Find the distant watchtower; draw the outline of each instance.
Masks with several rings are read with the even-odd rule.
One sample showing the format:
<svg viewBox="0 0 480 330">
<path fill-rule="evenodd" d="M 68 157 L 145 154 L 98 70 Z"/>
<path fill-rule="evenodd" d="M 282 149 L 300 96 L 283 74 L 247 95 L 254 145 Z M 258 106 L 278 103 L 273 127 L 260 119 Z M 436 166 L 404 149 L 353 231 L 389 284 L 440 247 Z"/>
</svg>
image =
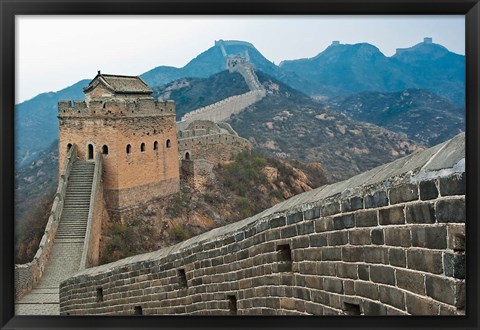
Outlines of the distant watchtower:
<svg viewBox="0 0 480 330">
<path fill-rule="evenodd" d="M 110 213 L 120 213 L 146 203 L 156 198 L 168 195 L 179 191 L 179 170 L 178 149 L 176 135 L 175 106 L 174 101 L 157 102 L 151 97 L 152 91 L 139 77 L 101 74 L 100 70 L 97 75 L 84 90 L 86 101 L 60 101 L 58 106 L 59 112 L 59 167 L 61 173 L 65 158 L 70 147 L 75 143 L 80 160 L 94 161 L 97 154 L 103 156 L 103 187 L 106 206 Z"/>
</svg>

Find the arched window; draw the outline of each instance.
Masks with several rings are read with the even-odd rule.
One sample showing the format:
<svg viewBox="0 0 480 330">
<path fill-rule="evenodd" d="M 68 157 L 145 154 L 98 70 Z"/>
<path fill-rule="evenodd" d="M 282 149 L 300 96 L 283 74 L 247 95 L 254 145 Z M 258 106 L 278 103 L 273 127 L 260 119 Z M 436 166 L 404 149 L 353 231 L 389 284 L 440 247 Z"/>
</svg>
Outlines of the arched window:
<svg viewBox="0 0 480 330">
<path fill-rule="evenodd" d="M 185 159 L 188 160 L 190 159 L 190 154 L 191 153 L 187 152 L 185 154 Z"/>
<path fill-rule="evenodd" d="M 158 150 L 158 143 L 159 142 L 155 141 L 153 147 L 154 150 Z"/>
<path fill-rule="evenodd" d="M 166 147 L 169 148 L 171 147 L 171 143 L 170 139 L 167 139 L 166 142 Z"/>
<path fill-rule="evenodd" d="M 67 152 L 70 151 L 70 150 L 72 146 L 72 145 L 70 142 L 67 146 Z"/>
<path fill-rule="evenodd" d="M 92 144 L 88 144 L 88 160 L 92 160 L 93 158 L 94 152 L 94 148 Z"/>
<path fill-rule="evenodd" d="M 108 151 L 108 147 L 107 145 L 103 145 L 102 150 L 102 154 L 107 155 L 108 155 L 109 149 Z"/>
<path fill-rule="evenodd" d="M 129 144 L 127 144 L 126 148 L 126 152 L 127 154 L 131 154 L 131 145 Z"/>
<path fill-rule="evenodd" d="M 145 143 L 142 142 L 141 145 L 141 149 L 140 147 L 141 151 L 141 152 L 145 152 Z"/>
</svg>

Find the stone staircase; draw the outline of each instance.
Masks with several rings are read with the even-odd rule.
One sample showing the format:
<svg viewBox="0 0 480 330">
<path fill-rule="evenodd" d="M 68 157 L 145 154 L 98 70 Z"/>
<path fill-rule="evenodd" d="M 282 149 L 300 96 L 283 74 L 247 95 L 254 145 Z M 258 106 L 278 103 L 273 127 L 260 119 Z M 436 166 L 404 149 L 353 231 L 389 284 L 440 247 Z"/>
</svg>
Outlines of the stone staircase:
<svg viewBox="0 0 480 330">
<path fill-rule="evenodd" d="M 15 315 L 59 315 L 59 284 L 79 271 L 86 232 L 95 164 L 94 162 L 76 161 L 72 167 L 68 180 L 63 210 L 55 238 L 55 242 L 48 262 L 38 285 L 30 292 L 15 303 Z"/>
<path fill-rule="evenodd" d="M 86 230 L 90 203 L 90 199 L 95 165 L 94 162 L 76 161 L 73 165 L 69 178 L 63 209 L 62 215 L 56 235 L 56 240 L 61 239 L 84 239 Z"/>
</svg>

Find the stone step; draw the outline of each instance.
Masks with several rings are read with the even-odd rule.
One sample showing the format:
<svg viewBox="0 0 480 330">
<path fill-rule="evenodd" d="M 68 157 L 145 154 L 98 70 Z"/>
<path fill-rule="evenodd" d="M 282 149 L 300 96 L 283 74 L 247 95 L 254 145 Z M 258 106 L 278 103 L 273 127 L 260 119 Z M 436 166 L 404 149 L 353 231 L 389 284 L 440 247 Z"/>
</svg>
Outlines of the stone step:
<svg viewBox="0 0 480 330">
<path fill-rule="evenodd" d="M 64 207 L 68 205 L 73 206 L 78 206 L 85 205 L 87 208 L 90 204 L 90 199 L 87 200 L 85 199 L 81 200 L 68 200 L 64 203 Z"/>
<path fill-rule="evenodd" d="M 86 216 L 81 218 L 79 217 L 73 218 L 71 218 L 76 220 L 65 219 L 62 219 L 61 222 L 62 227 L 63 225 L 76 224 L 87 223 L 88 219 L 88 217 Z"/>
<path fill-rule="evenodd" d="M 82 223 L 72 224 L 64 224 L 57 229 L 58 230 L 62 230 L 66 228 L 86 228 L 87 226 L 85 221 L 82 225 Z"/>
<path fill-rule="evenodd" d="M 67 238 L 73 238 L 77 239 L 84 238 L 85 236 L 86 231 L 82 231 L 80 232 L 72 232 L 58 233 L 57 236 L 58 239 Z"/>
<path fill-rule="evenodd" d="M 88 215 L 89 211 L 89 208 L 87 207 L 81 208 L 77 208 L 71 207 L 63 210 L 65 211 L 62 213 L 62 217 L 66 219 L 70 216 L 75 216 L 73 217 L 82 216 Z"/>
<path fill-rule="evenodd" d="M 58 239 L 67 238 L 84 238 L 85 236 L 86 231 L 85 230 L 83 231 L 76 231 L 60 233 L 56 233 L 58 234 L 56 235 Z"/>
<path fill-rule="evenodd" d="M 74 189 L 67 189 L 67 193 L 84 194 L 90 194 L 91 192 L 91 187 L 77 187 Z"/>
<path fill-rule="evenodd" d="M 72 216 L 76 217 L 77 216 L 88 215 L 89 211 L 89 208 L 79 209 L 71 208 L 67 208 L 69 209 L 64 209 L 64 211 L 62 214 L 64 218 L 69 218 L 67 217 Z"/>
<path fill-rule="evenodd" d="M 65 224 L 61 226 L 56 230 L 59 231 L 66 229 L 83 229 L 87 227 L 87 221 L 82 222 L 84 223 L 74 224 Z"/>
<path fill-rule="evenodd" d="M 64 218 L 61 220 L 67 220 L 71 219 L 73 220 L 79 217 L 87 217 L 89 212 L 85 211 L 86 212 L 72 212 L 64 213 L 62 218 Z"/>
<path fill-rule="evenodd" d="M 91 195 L 89 194 L 84 194 L 86 193 L 81 194 L 77 193 L 78 194 L 68 194 L 65 199 L 65 200 L 72 199 L 87 199 L 89 200 Z"/>
<path fill-rule="evenodd" d="M 84 234 L 86 230 L 86 228 L 81 228 L 79 229 L 73 229 L 69 230 L 57 231 L 57 234 L 74 234 L 72 233 L 79 234 Z"/>
<path fill-rule="evenodd" d="M 57 234 L 69 234 L 74 233 L 78 234 L 85 233 L 86 229 L 86 227 L 82 228 L 65 228 L 67 229 L 57 231 Z"/>
<path fill-rule="evenodd" d="M 58 230 L 63 229 L 61 228 L 72 227 L 86 227 L 86 225 L 87 221 L 85 221 L 79 222 L 81 221 L 77 222 L 64 223 L 60 226 Z"/>
<path fill-rule="evenodd" d="M 67 209 L 75 209 L 81 208 L 81 209 L 85 208 L 89 208 L 89 201 L 69 201 L 64 203 L 64 210 Z"/>
<path fill-rule="evenodd" d="M 61 220 L 62 223 L 77 222 L 82 220 L 83 219 L 87 219 L 88 217 L 88 212 L 84 212 L 86 213 L 72 213 L 64 215 Z"/>
</svg>

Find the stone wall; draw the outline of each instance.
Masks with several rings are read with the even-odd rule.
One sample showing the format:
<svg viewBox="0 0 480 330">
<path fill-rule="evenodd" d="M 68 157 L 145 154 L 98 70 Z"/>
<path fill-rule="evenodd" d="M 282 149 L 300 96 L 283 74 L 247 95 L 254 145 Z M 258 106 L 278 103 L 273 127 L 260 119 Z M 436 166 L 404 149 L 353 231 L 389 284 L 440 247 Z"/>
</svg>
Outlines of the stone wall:
<svg viewBox="0 0 480 330">
<path fill-rule="evenodd" d="M 212 134 L 179 139 L 178 142 L 179 154 L 181 159 L 185 159 L 187 151 L 189 153 L 190 159 L 206 159 L 213 163 L 231 160 L 233 156 L 243 151 L 251 150 L 251 143 L 247 140 L 238 136 L 219 133 L 221 134 Z"/>
<path fill-rule="evenodd" d="M 92 186 L 92 193 L 90 199 L 90 204 L 85 237 L 84 246 L 80 263 L 80 270 L 98 265 L 99 257 L 99 246 L 102 230 L 102 221 L 108 222 L 108 215 L 104 199 L 103 191 L 102 178 L 103 167 L 102 164 L 103 157 L 99 152 L 96 157 L 93 181 Z"/>
<path fill-rule="evenodd" d="M 77 157 L 76 146 L 73 146 L 66 155 L 62 172 L 61 173 L 57 189 L 52 206 L 50 215 L 43 235 L 36 253 L 33 260 L 27 264 L 15 265 L 15 294 L 16 300 L 20 299 L 23 295 L 29 292 L 40 280 L 54 244 L 54 240 L 63 208 L 63 202 L 65 197 L 68 179 L 72 166 Z"/>
<path fill-rule="evenodd" d="M 204 159 L 192 160 L 185 160 L 185 159 L 181 161 L 181 174 L 182 181 L 190 187 L 198 191 L 204 192 L 207 188 L 213 181 L 215 176 L 213 173 L 214 164 L 209 161 Z"/>
<path fill-rule="evenodd" d="M 249 106 L 257 102 L 266 96 L 266 92 L 263 90 L 255 90 L 239 95 L 232 96 L 202 108 L 200 108 L 186 114 L 182 117 L 182 121 L 190 122 L 196 120 L 209 120 L 214 122 L 225 121 L 233 115 L 239 113 Z"/>
<path fill-rule="evenodd" d="M 465 212 L 464 133 L 450 141 L 369 171 L 342 182 L 322 187 L 293 197 L 255 216 L 208 232 L 171 247 L 86 270 L 63 282 L 60 287 L 60 310 L 62 315 L 109 314 L 128 315 L 149 314 L 330 315 L 398 315 L 409 314 L 452 315 L 465 314 Z"/>
</svg>

